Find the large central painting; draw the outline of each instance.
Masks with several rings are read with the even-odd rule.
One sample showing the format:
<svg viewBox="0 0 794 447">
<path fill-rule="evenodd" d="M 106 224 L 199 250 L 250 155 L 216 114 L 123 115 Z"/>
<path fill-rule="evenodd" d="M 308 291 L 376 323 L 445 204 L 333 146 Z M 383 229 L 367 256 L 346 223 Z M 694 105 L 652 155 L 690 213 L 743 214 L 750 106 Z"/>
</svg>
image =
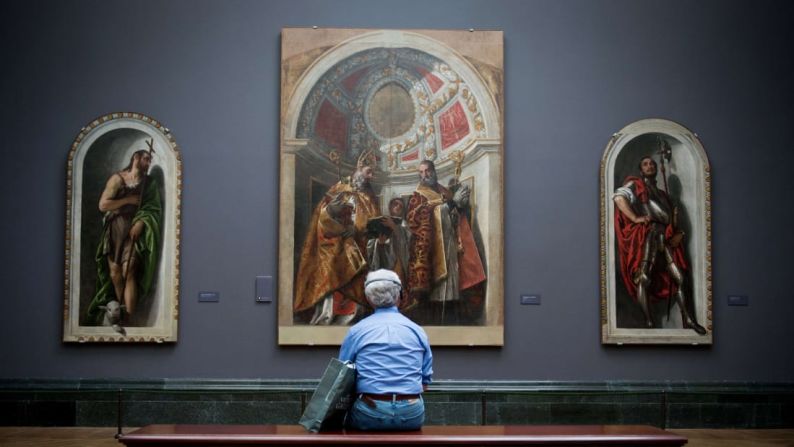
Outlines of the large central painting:
<svg viewBox="0 0 794 447">
<path fill-rule="evenodd" d="M 279 291 L 279 343 L 285 345 L 339 345 L 348 327 L 372 312 L 364 296 L 364 278 L 369 271 L 386 267 L 399 273 L 403 287 L 399 310 L 424 327 L 434 345 L 503 345 L 503 158 L 502 151 L 503 39 L 500 31 L 424 31 L 329 29 L 284 29 L 282 33 Z"/>
</svg>

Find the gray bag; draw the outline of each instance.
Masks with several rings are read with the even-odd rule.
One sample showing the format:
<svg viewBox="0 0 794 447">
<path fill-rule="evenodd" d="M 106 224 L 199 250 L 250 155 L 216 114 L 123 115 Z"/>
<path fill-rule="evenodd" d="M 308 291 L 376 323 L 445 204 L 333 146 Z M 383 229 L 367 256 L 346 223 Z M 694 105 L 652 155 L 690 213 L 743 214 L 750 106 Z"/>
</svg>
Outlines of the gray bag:
<svg viewBox="0 0 794 447">
<path fill-rule="evenodd" d="M 342 428 L 347 411 L 351 406 L 354 400 L 356 377 L 355 365 L 349 362 L 342 362 L 336 358 L 332 358 L 310 400 L 299 422 L 304 427 L 309 431 L 315 433 L 326 429 Z"/>
</svg>

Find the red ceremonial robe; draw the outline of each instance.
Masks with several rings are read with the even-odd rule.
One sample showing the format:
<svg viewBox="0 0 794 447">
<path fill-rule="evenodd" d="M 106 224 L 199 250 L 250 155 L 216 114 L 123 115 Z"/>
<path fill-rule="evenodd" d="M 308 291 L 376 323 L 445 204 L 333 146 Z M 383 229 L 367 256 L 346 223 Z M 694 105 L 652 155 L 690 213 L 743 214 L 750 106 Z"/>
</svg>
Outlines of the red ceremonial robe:
<svg viewBox="0 0 794 447">
<path fill-rule="evenodd" d="M 451 197 L 452 193 L 441 185 L 431 188 L 420 184 L 409 201 L 408 211 L 406 217 L 409 229 L 413 235 L 409 263 L 409 290 L 414 300 L 421 294 L 429 293 L 436 284 L 447 277 L 443 237 L 440 226 L 440 214 L 435 214 L 435 208 Z M 467 217 L 461 212 L 458 221 L 457 232 L 461 251 L 458 252 L 459 291 L 465 291 L 485 281 L 486 277 L 483 264 Z"/>
</svg>

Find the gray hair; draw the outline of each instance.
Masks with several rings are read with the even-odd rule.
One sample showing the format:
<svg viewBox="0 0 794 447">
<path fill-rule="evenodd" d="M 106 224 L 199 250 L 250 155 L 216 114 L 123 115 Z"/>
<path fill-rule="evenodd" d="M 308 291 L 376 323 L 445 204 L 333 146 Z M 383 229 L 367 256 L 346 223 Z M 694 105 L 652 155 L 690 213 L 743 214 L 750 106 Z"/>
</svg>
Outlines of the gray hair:
<svg viewBox="0 0 794 447">
<path fill-rule="evenodd" d="M 396 305 L 398 300 L 401 289 L 401 284 L 398 276 L 392 271 L 383 269 L 368 273 L 365 285 L 365 295 L 372 305 L 376 308 L 384 308 Z"/>
</svg>

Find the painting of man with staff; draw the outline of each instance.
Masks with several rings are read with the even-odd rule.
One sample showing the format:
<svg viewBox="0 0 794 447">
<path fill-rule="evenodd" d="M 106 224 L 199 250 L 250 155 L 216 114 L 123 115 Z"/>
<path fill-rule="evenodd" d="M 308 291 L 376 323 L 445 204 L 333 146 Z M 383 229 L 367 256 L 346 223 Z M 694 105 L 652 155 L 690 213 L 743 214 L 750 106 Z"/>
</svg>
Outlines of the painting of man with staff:
<svg viewBox="0 0 794 447">
<path fill-rule="evenodd" d="M 162 203 L 157 182 L 149 173 L 154 151 L 154 140 L 147 140 L 148 149 L 137 150 L 131 155 L 128 165 L 108 178 L 99 200 L 98 207 L 103 214 L 102 232 L 96 252 L 97 280 L 96 292 L 88 308 L 88 315 L 99 325 L 111 312 L 107 309 L 119 309 L 111 322 L 115 331 L 123 334 L 127 325 L 135 325 L 136 310 L 140 301 L 150 294 L 155 279 L 160 246 L 162 211 Z"/>
<path fill-rule="evenodd" d="M 410 297 L 419 305 L 414 315 L 421 323 L 438 325 L 459 324 L 467 318 L 467 302 L 464 295 L 465 291 L 475 291 L 486 279 L 483 264 L 474 239 L 467 215 L 471 191 L 467 185 L 459 183 L 462 154 L 458 153 L 456 174 L 447 187 L 440 185 L 433 160 L 424 160 L 419 165 L 419 184 L 410 199 L 406 218 L 412 237 L 411 241 L 408 277 Z"/>
<path fill-rule="evenodd" d="M 661 327 L 661 322 L 666 316 L 653 315 L 654 303 L 661 301 L 667 302 L 667 320 L 674 303 L 679 307 L 683 327 L 691 329 L 700 335 L 706 334 L 706 329 L 697 322 L 693 312 L 693 304 L 686 294 L 685 283 L 689 269 L 685 255 L 683 241 L 685 235 L 678 223 L 679 208 L 669 194 L 665 163 L 671 160 L 672 153 L 669 143 L 661 137 L 657 137 L 658 150 L 655 155 L 659 156 L 664 189 L 657 187 L 657 163 L 651 155 L 643 156 L 639 163 L 639 176 L 629 175 L 613 195 L 615 206 L 615 230 L 619 256 L 619 267 L 623 285 L 631 298 L 641 309 L 644 316 L 644 326 L 649 329 Z"/>
<path fill-rule="evenodd" d="M 331 187 L 314 209 L 299 261 L 294 304 L 294 312 L 310 315 L 309 325 L 348 325 L 359 313 L 359 307 L 367 306 L 364 294 L 364 279 L 368 270 L 366 259 L 368 234 L 367 225 L 370 219 L 380 216 L 380 206 L 371 185 L 376 159 L 372 151 L 364 151 L 358 158 L 356 169 L 350 177 L 344 178 Z"/>
</svg>

